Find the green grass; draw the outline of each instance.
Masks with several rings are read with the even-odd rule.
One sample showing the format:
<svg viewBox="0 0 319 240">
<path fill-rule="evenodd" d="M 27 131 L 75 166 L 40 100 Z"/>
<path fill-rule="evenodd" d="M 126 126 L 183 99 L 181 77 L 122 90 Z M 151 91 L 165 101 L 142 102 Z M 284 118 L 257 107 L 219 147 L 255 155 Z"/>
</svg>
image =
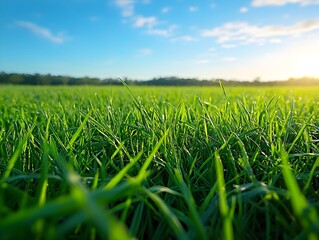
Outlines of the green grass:
<svg viewBox="0 0 319 240">
<path fill-rule="evenodd" d="M 224 88 L 221 83 L 221 87 L 129 87 L 33 87 L 1 86 L 0 92 L 0 239 L 21 239 L 27 236 L 31 239 L 239 239 L 319 239 L 319 88 Z"/>
</svg>

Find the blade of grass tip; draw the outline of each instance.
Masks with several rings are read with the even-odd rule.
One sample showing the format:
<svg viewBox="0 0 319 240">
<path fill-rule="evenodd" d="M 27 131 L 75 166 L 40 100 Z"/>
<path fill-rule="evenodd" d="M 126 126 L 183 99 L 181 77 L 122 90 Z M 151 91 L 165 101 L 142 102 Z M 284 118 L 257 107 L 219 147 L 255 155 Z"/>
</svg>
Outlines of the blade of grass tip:
<svg viewBox="0 0 319 240">
<path fill-rule="evenodd" d="M 170 209 L 162 199 L 157 195 L 151 192 L 147 189 L 143 187 L 141 189 L 144 194 L 148 196 L 157 206 L 160 211 L 166 219 L 168 222 L 170 227 L 171 227 L 175 234 L 178 239 L 183 240 L 188 239 L 188 238 L 180 222 L 174 212 L 170 210 Z"/>
<path fill-rule="evenodd" d="M 233 230 L 231 214 L 227 203 L 227 198 L 226 194 L 224 177 L 222 161 L 218 152 L 215 152 L 215 164 L 217 177 L 218 187 L 219 198 L 220 212 L 222 216 L 223 220 L 223 230 L 224 234 L 223 238 L 227 240 L 230 240 L 234 238 L 233 234 Z"/>
<path fill-rule="evenodd" d="M 282 168 L 282 173 L 288 190 L 290 194 L 290 197 L 293 210 L 298 218 L 304 229 L 308 231 L 308 239 L 316 239 L 317 233 L 312 229 L 313 225 L 318 227 L 319 223 L 319 219 L 316 210 L 308 204 L 306 197 L 303 195 L 298 186 L 298 184 L 291 170 L 290 169 L 288 153 L 282 148 L 281 152 Z"/>
<path fill-rule="evenodd" d="M 239 146 L 241 150 L 242 156 L 242 158 L 244 165 L 246 171 L 249 176 L 249 178 L 257 188 L 258 186 L 259 188 L 260 184 L 257 180 L 255 175 L 249 162 L 249 158 L 243 143 L 241 139 L 236 135 L 235 136 L 237 137 Z"/>
<path fill-rule="evenodd" d="M 208 194 L 207 195 L 204 201 L 200 207 L 199 209 L 200 211 L 204 211 L 208 206 L 214 196 L 217 189 L 217 183 L 215 183 Z"/>
<path fill-rule="evenodd" d="M 305 194 L 307 191 L 310 185 L 314 175 L 314 173 L 316 169 L 319 165 L 319 157 L 317 157 L 315 162 L 310 172 L 307 182 L 304 187 L 302 192 Z"/>
<path fill-rule="evenodd" d="M 129 93 L 129 94 L 133 99 L 133 103 L 141 114 L 142 120 L 145 127 L 149 126 L 148 121 L 151 121 L 151 119 L 148 113 L 140 102 L 133 93 L 127 83 L 120 78 L 118 78 L 119 80 L 123 85 Z M 146 117 L 148 118 L 146 121 Z"/>
<path fill-rule="evenodd" d="M 174 169 L 176 179 L 178 183 L 185 201 L 186 201 L 192 222 L 193 222 L 195 229 L 197 233 L 197 238 L 200 239 L 208 239 L 207 235 L 198 213 L 196 209 L 196 204 L 194 199 L 191 193 L 183 179 L 181 173 L 176 169 Z"/>
<path fill-rule="evenodd" d="M 118 78 L 119 80 L 128 91 L 131 97 L 136 101 L 139 101 L 137 99 L 131 90 L 126 82 L 120 78 Z"/>
<path fill-rule="evenodd" d="M 46 192 L 48 184 L 48 177 L 49 159 L 49 146 L 45 143 L 43 146 L 43 153 L 41 170 L 41 174 L 38 187 L 38 193 L 39 205 L 43 205 L 45 203 L 46 199 Z"/>
<path fill-rule="evenodd" d="M 149 188 L 148 189 L 148 190 L 154 193 L 168 193 L 172 195 L 179 196 L 179 197 L 182 196 L 179 192 L 175 191 L 170 188 L 162 186 L 154 186 Z"/>
<path fill-rule="evenodd" d="M 287 152 L 289 154 L 293 148 L 296 143 L 302 135 L 303 134 L 305 129 L 313 116 L 313 113 L 303 125 L 299 131 L 296 137 L 293 141 Z"/>
<path fill-rule="evenodd" d="M 209 138 L 207 128 L 207 124 L 205 118 L 203 118 L 204 131 L 205 135 L 205 140 L 208 145 L 209 142 Z"/>
<path fill-rule="evenodd" d="M 85 117 L 85 118 L 82 123 L 77 130 L 73 135 L 69 143 L 66 148 L 67 150 L 71 148 L 74 143 L 79 136 L 85 125 L 89 118 L 91 112 L 88 112 L 86 116 Z"/>
<path fill-rule="evenodd" d="M 223 85 L 222 80 L 219 80 L 219 84 L 221 89 L 222 89 L 224 96 L 227 97 L 225 90 Z"/>
<path fill-rule="evenodd" d="M 3 184 L 5 180 L 9 177 L 15 165 L 15 164 L 19 158 L 19 157 L 23 151 L 24 147 L 26 144 L 34 128 L 34 125 L 27 133 L 19 144 L 16 150 L 11 158 L 8 162 L 7 167 L 4 173 L 0 183 Z"/>
<path fill-rule="evenodd" d="M 49 137 L 49 128 L 51 120 L 51 116 L 50 115 L 47 121 L 46 129 L 45 134 L 45 140 L 48 141 Z"/>
<path fill-rule="evenodd" d="M 142 156 L 143 152 L 140 152 L 133 160 L 133 161 L 127 164 L 124 168 L 120 170 L 120 172 L 115 175 L 111 180 L 104 188 L 104 190 L 108 190 L 113 188 L 114 187 L 124 178 L 127 173 L 136 163 L 140 158 Z"/>
<path fill-rule="evenodd" d="M 211 216 L 215 211 L 216 210 L 212 207 L 211 207 L 216 201 L 217 203 L 217 195 L 216 193 L 218 185 L 216 181 L 215 183 L 208 194 L 207 195 L 203 203 L 200 207 L 199 210 L 201 219 L 204 224 L 208 222 L 211 217 Z"/>
<path fill-rule="evenodd" d="M 41 170 L 41 174 L 38 186 L 37 193 L 37 197 L 39 206 L 41 206 L 45 204 L 46 200 L 46 195 L 48 184 L 48 178 L 49 160 L 49 156 L 48 158 L 49 152 L 49 147 L 47 143 L 43 143 L 43 153 Z M 39 219 L 35 225 L 35 229 L 37 232 L 38 238 L 36 239 L 40 239 L 43 238 L 44 228 L 45 221 L 43 219 Z"/>
<path fill-rule="evenodd" d="M 151 163 L 156 153 L 160 147 L 164 140 L 167 136 L 169 131 L 169 129 L 167 129 L 161 138 L 155 146 L 152 151 L 149 155 L 148 157 L 140 169 L 140 170 L 136 178 L 137 183 L 138 182 L 142 182 L 146 176 L 147 175 L 146 171 L 149 166 Z"/>
<path fill-rule="evenodd" d="M 97 189 L 99 180 L 99 173 L 100 169 L 98 168 L 94 176 L 94 180 L 92 186 L 92 190 L 93 190 Z"/>
<path fill-rule="evenodd" d="M 129 211 L 128 213 L 130 207 L 132 203 L 132 198 L 130 197 L 128 198 L 127 198 L 124 204 L 124 210 L 122 212 L 120 219 L 121 221 L 125 222 L 128 216 Z"/>
<path fill-rule="evenodd" d="M 113 165 L 111 166 L 117 170 L 115 171 L 120 171 L 120 168 L 115 165 L 113 159 L 114 161 L 114 159 L 117 155 L 118 154 L 120 153 L 124 146 L 124 143 L 120 142 L 118 143 L 120 144 L 116 145 L 116 149 L 113 154 L 112 154 L 109 162 L 102 167 L 104 167 L 104 171 L 101 172 L 104 174 L 105 174 L 105 172 L 109 164 Z"/>
</svg>

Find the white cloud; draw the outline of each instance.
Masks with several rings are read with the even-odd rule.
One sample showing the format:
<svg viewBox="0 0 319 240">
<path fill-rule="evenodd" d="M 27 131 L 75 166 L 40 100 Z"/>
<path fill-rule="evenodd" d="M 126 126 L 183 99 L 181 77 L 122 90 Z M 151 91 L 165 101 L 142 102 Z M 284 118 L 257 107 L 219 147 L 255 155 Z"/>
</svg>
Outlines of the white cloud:
<svg viewBox="0 0 319 240">
<path fill-rule="evenodd" d="M 23 21 L 17 21 L 16 23 L 17 25 L 26 29 L 35 34 L 52 42 L 57 43 L 61 43 L 65 42 L 66 39 L 64 38 L 62 34 L 56 34 L 56 35 L 51 32 L 52 31 L 48 29 L 37 25 L 31 22 Z"/>
<path fill-rule="evenodd" d="M 161 12 L 165 14 L 166 13 L 170 12 L 171 8 L 169 7 L 165 7 L 161 9 Z"/>
<path fill-rule="evenodd" d="M 274 39 L 270 39 L 270 43 L 282 43 L 282 40 L 278 38 L 272 38 Z"/>
<path fill-rule="evenodd" d="M 137 52 L 137 56 L 143 57 L 146 56 L 151 55 L 153 53 L 152 49 L 146 48 L 141 48 L 143 49 L 139 49 Z"/>
<path fill-rule="evenodd" d="M 249 24 L 245 22 L 230 22 L 218 27 L 214 28 L 210 30 L 206 30 L 202 31 L 202 36 L 207 37 L 212 37 L 216 38 L 219 43 L 223 44 L 235 42 L 241 44 L 258 44 L 260 45 L 269 42 L 269 40 L 280 37 L 297 37 L 305 33 L 311 32 L 319 30 L 319 21 L 315 20 L 309 20 L 307 21 L 303 21 L 289 26 L 273 25 L 260 26 L 254 25 Z"/>
<path fill-rule="evenodd" d="M 198 7 L 194 6 L 190 6 L 189 9 L 190 12 L 194 12 L 198 11 Z"/>
<path fill-rule="evenodd" d="M 139 16 L 135 18 L 133 25 L 135 27 L 142 27 L 147 26 L 145 27 L 151 28 L 157 24 L 157 18 L 153 16 L 151 17 L 147 17 Z"/>
<path fill-rule="evenodd" d="M 271 6 L 282 6 L 288 4 L 298 4 L 302 6 L 313 5 L 319 4 L 319 0 L 253 0 L 252 5 L 252 6 L 256 7 Z"/>
<path fill-rule="evenodd" d="M 199 59 L 194 62 L 194 63 L 198 65 L 201 65 L 206 64 L 210 62 L 208 59 Z"/>
<path fill-rule="evenodd" d="M 117 6 L 122 10 L 122 14 L 125 18 L 124 17 L 123 22 L 127 23 L 131 23 L 132 26 L 138 28 L 146 29 L 145 33 L 151 35 L 155 35 L 159 36 L 166 37 L 172 36 L 177 26 L 177 25 L 172 24 L 167 27 L 156 27 L 166 22 L 160 22 L 156 16 L 151 16 L 147 17 L 139 15 L 134 12 L 135 5 L 138 4 L 148 4 L 152 2 L 151 0 L 114 0 Z M 161 9 L 162 13 L 166 13 L 170 11 L 172 9 L 169 7 L 165 7 Z"/>
<path fill-rule="evenodd" d="M 192 36 L 188 35 L 183 35 L 185 36 L 182 36 L 171 39 L 172 42 L 176 42 L 181 41 L 190 42 L 197 41 L 198 39 Z"/>
<path fill-rule="evenodd" d="M 134 7 L 135 1 L 133 0 L 115 0 L 116 5 L 121 8 L 122 14 L 122 16 L 127 17 L 133 16 L 134 14 Z"/>
<path fill-rule="evenodd" d="M 247 7 L 243 7 L 238 10 L 242 13 L 244 13 L 248 12 L 248 8 Z"/>
<path fill-rule="evenodd" d="M 233 62 L 237 61 L 237 58 L 233 57 L 227 57 L 220 59 L 224 62 Z"/>
<path fill-rule="evenodd" d="M 160 25 L 160 24 L 156 17 L 154 16 L 149 17 L 137 16 L 133 21 L 133 27 L 142 28 L 146 28 L 146 29 L 145 33 L 149 35 L 155 35 L 159 36 L 166 37 L 172 36 L 174 32 L 177 27 L 177 25 L 173 24 L 165 28 L 165 27 L 160 28 L 155 26 Z"/>
<path fill-rule="evenodd" d="M 172 35 L 177 27 L 177 25 L 171 25 L 167 28 L 163 29 L 156 29 L 152 28 L 147 31 L 147 34 L 151 35 L 155 35 L 159 36 L 168 37 Z"/>
<path fill-rule="evenodd" d="M 223 44 L 222 47 L 228 49 L 232 48 L 236 48 L 236 45 L 232 44 Z"/>
</svg>

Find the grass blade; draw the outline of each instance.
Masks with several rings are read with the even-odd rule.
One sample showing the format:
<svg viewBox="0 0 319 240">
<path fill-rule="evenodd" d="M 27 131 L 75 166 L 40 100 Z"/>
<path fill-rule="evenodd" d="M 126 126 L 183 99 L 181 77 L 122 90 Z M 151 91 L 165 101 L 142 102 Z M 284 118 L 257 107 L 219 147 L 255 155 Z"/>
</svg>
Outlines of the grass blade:
<svg viewBox="0 0 319 240">
<path fill-rule="evenodd" d="M 180 173 L 177 169 L 174 169 L 177 182 L 181 190 L 181 192 L 187 204 L 191 220 L 194 225 L 197 234 L 196 238 L 203 239 L 208 239 L 207 235 L 200 218 L 198 213 L 196 209 L 196 204 L 194 199 L 191 193 L 183 179 Z"/>
<path fill-rule="evenodd" d="M 19 144 L 16 150 L 11 158 L 7 164 L 7 167 L 5 171 L 1 180 L 2 183 L 9 177 L 20 155 L 23 151 L 24 147 L 26 144 L 30 136 L 33 129 L 34 128 L 30 129 Z"/>
<path fill-rule="evenodd" d="M 318 231 L 319 227 L 319 219 L 316 211 L 314 207 L 310 206 L 305 197 L 300 190 L 292 172 L 289 165 L 288 158 L 288 154 L 283 148 L 281 153 L 282 167 L 282 172 L 287 187 L 290 194 L 291 203 L 294 211 L 300 222 L 308 234 L 308 239 L 316 239 L 319 233 Z"/>
<path fill-rule="evenodd" d="M 222 90 L 225 97 L 227 97 L 225 90 L 223 85 L 222 80 L 219 80 L 219 85 Z"/>
<path fill-rule="evenodd" d="M 227 201 L 227 200 L 224 177 L 224 171 L 220 156 L 219 156 L 218 152 L 215 152 L 215 163 L 217 178 L 218 188 L 219 200 L 220 212 L 222 216 L 223 220 L 223 231 L 224 233 L 223 238 L 227 240 L 231 240 L 234 239 L 231 214 Z"/>
<path fill-rule="evenodd" d="M 160 211 L 165 217 L 168 222 L 169 222 L 169 226 L 171 227 L 175 234 L 177 238 L 181 240 L 188 239 L 188 238 L 183 228 L 175 214 L 170 209 L 162 199 L 157 195 L 151 192 L 145 188 L 142 188 L 142 192 L 151 199 L 156 204 Z"/>
<path fill-rule="evenodd" d="M 73 145 L 76 140 L 79 136 L 85 125 L 89 118 L 90 114 L 90 111 L 85 117 L 85 118 L 79 127 L 73 135 L 66 148 L 67 150 L 71 148 L 72 148 Z"/>
</svg>

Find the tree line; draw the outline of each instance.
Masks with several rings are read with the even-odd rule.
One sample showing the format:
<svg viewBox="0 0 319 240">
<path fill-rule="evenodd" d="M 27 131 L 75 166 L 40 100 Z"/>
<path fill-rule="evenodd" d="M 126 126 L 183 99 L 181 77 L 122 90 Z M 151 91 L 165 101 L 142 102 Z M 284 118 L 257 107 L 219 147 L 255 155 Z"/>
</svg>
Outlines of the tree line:
<svg viewBox="0 0 319 240">
<path fill-rule="evenodd" d="M 289 86 L 310 86 L 319 85 L 319 79 L 317 78 L 306 77 L 302 78 L 291 78 L 285 81 L 262 81 L 258 78 L 253 81 L 248 81 L 228 80 L 222 79 L 200 80 L 193 78 L 164 77 L 163 77 L 159 77 L 144 81 L 137 80 L 123 79 L 124 82 L 129 85 L 162 86 L 218 86 L 221 80 L 225 86 Z M 75 77 L 46 74 L 32 74 L 10 73 L 0 72 L 0 84 L 23 85 L 123 85 L 119 79 L 109 78 L 103 79 L 87 77 Z"/>
</svg>

